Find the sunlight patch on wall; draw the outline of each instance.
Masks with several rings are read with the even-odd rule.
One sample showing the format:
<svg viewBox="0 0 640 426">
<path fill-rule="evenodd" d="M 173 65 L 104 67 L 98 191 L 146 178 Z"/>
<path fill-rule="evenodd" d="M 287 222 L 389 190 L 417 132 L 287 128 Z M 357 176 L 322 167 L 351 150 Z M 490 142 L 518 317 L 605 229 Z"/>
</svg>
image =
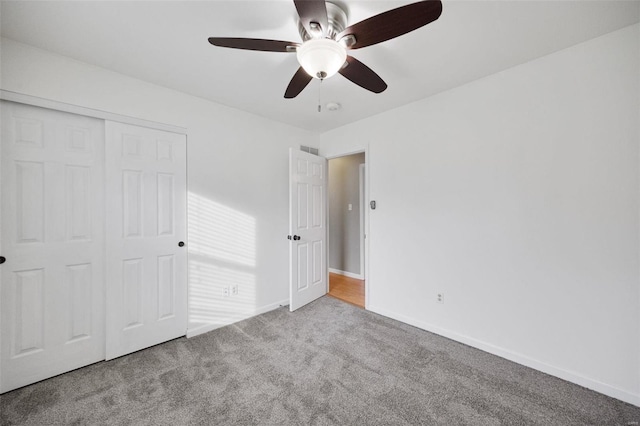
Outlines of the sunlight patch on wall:
<svg viewBox="0 0 640 426">
<path fill-rule="evenodd" d="M 256 218 L 196 194 L 189 192 L 188 197 L 189 251 L 189 328 L 205 325 L 227 325 L 252 315 L 256 310 L 256 278 L 255 274 L 256 258 Z"/>
<path fill-rule="evenodd" d="M 188 197 L 189 225 L 189 252 L 243 265 L 256 266 L 256 218 L 193 193 L 189 192 Z"/>
</svg>

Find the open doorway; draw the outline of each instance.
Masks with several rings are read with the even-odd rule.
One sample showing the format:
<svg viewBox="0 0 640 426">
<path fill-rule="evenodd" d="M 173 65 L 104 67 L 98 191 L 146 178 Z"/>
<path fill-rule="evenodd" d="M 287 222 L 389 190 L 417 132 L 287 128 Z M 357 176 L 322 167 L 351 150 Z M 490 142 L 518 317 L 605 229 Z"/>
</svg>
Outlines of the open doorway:
<svg viewBox="0 0 640 426">
<path fill-rule="evenodd" d="M 365 308 L 365 228 L 364 223 L 366 198 L 364 185 L 366 161 L 364 152 L 328 159 L 328 232 L 329 248 L 328 253 L 329 275 L 329 295 L 362 308 Z"/>
</svg>

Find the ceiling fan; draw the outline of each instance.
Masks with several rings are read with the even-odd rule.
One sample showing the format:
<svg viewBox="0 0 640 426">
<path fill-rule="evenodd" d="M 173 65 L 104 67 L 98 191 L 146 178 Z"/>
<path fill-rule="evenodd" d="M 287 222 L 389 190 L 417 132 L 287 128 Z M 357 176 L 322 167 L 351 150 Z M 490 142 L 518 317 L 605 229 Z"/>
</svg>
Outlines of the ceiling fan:
<svg viewBox="0 0 640 426">
<path fill-rule="evenodd" d="M 211 37 L 207 40 L 214 46 L 249 50 L 296 53 L 300 67 L 294 75 L 285 92 L 284 98 L 294 98 L 306 87 L 313 78 L 323 80 L 339 73 L 354 83 L 374 93 L 382 93 L 388 86 L 371 68 L 347 54 L 347 50 L 359 49 L 392 39 L 421 27 L 439 18 L 442 11 L 442 4 L 440 0 L 426 0 L 399 7 L 374 16 L 347 27 L 347 16 L 343 8 L 334 3 L 321 0 L 293 0 L 299 16 L 298 28 L 303 43 L 264 39 Z"/>
</svg>

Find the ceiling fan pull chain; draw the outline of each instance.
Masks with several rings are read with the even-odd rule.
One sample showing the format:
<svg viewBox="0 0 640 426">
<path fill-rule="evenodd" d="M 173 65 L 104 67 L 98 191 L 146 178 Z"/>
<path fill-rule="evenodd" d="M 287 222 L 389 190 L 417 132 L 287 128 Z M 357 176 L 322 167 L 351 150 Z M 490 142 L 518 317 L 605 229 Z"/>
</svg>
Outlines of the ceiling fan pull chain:
<svg viewBox="0 0 640 426">
<path fill-rule="evenodd" d="M 321 91 L 323 79 L 319 79 L 320 83 L 318 93 L 318 113 L 322 112 L 321 111 Z"/>
</svg>

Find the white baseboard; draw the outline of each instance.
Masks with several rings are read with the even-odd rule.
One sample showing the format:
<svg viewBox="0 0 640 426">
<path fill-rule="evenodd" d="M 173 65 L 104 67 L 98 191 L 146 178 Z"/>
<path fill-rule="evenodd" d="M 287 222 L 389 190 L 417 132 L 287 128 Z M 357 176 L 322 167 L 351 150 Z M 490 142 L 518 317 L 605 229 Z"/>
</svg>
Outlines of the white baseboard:
<svg viewBox="0 0 640 426">
<path fill-rule="evenodd" d="M 221 324 L 216 323 L 204 324 L 188 329 L 186 335 L 187 338 L 195 337 L 196 336 L 216 329 L 221 328 L 234 323 L 265 313 L 283 306 L 289 305 L 289 299 L 285 299 L 285 300 L 260 307 L 253 311 L 253 312 L 236 319 L 232 322 Z"/>
<path fill-rule="evenodd" d="M 329 268 L 329 272 L 355 279 L 363 280 L 364 278 L 362 274 L 356 274 L 346 271 L 338 270 L 333 268 Z"/>
<path fill-rule="evenodd" d="M 640 407 L 640 394 L 634 394 L 581 375 L 581 374 L 553 366 L 536 360 L 515 352 L 445 329 L 392 312 L 369 305 L 367 309 L 378 314 L 397 320 L 416 327 L 465 344 L 492 354 L 562 379 L 628 403 Z"/>
</svg>

